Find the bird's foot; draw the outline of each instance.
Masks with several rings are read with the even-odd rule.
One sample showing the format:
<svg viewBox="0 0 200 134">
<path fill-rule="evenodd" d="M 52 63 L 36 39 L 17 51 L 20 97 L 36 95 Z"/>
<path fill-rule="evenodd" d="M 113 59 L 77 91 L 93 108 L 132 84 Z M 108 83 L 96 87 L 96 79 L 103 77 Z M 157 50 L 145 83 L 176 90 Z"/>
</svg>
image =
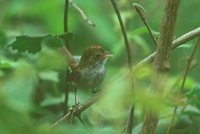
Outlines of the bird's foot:
<svg viewBox="0 0 200 134">
<path fill-rule="evenodd" d="M 77 110 L 80 104 L 80 101 L 79 103 L 78 101 L 74 103 L 76 104 L 71 107 L 75 110 Z"/>
</svg>

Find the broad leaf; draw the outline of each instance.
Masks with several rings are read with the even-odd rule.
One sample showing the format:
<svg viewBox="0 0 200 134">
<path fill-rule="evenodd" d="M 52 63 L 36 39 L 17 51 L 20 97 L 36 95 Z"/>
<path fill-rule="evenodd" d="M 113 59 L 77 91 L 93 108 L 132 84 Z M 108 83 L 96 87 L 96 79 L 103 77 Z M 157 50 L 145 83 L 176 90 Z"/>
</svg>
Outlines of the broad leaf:
<svg viewBox="0 0 200 134">
<path fill-rule="evenodd" d="M 21 36 L 17 36 L 15 41 L 11 44 L 8 46 L 10 46 L 14 49 L 18 50 L 20 52 L 24 52 L 35 53 L 40 51 L 41 49 L 43 44 L 48 46 L 50 47 L 57 48 L 62 46 L 63 44 L 64 46 L 64 41 L 69 40 L 73 37 L 73 34 L 71 33 L 64 33 L 66 34 L 56 35 L 50 35 L 34 36 L 27 36 L 25 35 Z"/>
<path fill-rule="evenodd" d="M 35 53 L 41 50 L 41 43 L 44 38 L 48 36 L 30 37 L 32 36 L 18 36 L 17 38 L 16 36 L 16 41 L 14 41 L 11 45 L 11 46 L 13 49 L 17 49 L 20 52 L 26 52 L 24 51 Z"/>
</svg>

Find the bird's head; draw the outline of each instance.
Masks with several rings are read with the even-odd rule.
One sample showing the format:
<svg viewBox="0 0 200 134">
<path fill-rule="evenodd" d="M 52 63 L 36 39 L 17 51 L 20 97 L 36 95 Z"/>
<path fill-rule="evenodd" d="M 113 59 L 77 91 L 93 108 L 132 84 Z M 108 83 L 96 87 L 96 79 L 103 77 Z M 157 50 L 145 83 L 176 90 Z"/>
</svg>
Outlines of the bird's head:
<svg viewBox="0 0 200 134">
<path fill-rule="evenodd" d="M 93 45 L 85 49 L 81 57 L 79 65 L 81 67 L 93 66 L 99 64 L 104 65 L 109 57 L 110 57 L 113 55 L 109 52 L 104 50 L 101 46 L 97 45 Z"/>
</svg>

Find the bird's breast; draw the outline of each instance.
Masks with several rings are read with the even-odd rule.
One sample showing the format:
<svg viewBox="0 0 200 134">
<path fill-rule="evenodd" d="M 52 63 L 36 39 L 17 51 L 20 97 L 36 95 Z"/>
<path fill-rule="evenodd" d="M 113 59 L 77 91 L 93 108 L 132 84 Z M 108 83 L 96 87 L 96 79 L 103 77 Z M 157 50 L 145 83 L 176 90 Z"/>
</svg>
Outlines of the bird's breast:
<svg viewBox="0 0 200 134">
<path fill-rule="evenodd" d="M 103 66 L 101 67 L 90 67 L 79 69 L 81 70 L 80 73 L 79 77 L 76 84 L 77 84 L 78 87 L 84 89 L 89 89 L 97 87 L 103 80 L 105 75 L 105 67 Z"/>
</svg>

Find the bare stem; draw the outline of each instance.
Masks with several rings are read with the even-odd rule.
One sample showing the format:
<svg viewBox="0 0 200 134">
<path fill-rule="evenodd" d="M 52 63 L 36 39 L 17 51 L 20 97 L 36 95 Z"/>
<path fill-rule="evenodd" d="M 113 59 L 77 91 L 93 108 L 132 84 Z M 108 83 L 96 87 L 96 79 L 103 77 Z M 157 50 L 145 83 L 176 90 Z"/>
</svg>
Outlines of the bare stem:
<svg viewBox="0 0 200 134">
<path fill-rule="evenodd" d="M 68 4 L 69 6 L 68 0 L 65 0 L 64 14 L 64 32 L 67 33 L 68 31 Z M 69 49 L 68 43 L 67 45 L 66 43 L 66 47 Z"/>
<path fill-rule="evenodd" d="M 154 62 L 154 72 L 151 84 L 151 90 L 155 92 L 159 92 L 161 93 L 165 87 L 166 80 L 167 78 L 167 74 L 170 67 L 170 65 L 169 60 L 168 62 L 170 50 L 172 46 L 173 36 L 174 32 L 177 13 L 179 5 L 180 0 L 167 0 L 165 8 L 165 11 L 162 26 L 161 24 L 160 37 L 158 42 L 158 46 L 157 48 L 155 57 Z M 159 119 L 157 114 L 153 111 L 150 109 L 149 108 L 146 114 L 145 112 L 145 117 L 143 122 L 142 131 L 143 134 L 155 134 L 158 122 Z"/>
<path fill-rule="evenodd" d="M 67 78 L 68 76 L 67 71 L 66 69 L 64 76 L 65 74 L 65 80 L 66 82 L 64 88 L 65 86 L 64 92 L 65 90 L 65 94 L 64 107 L 63 111 L 64 115 L 68 112 L 68 108 L 69 92 L 69 78 Z M 64 33 L 67 33 L 68 31 L 68 15 L 69 9 L 67 8 L 69 8 L 68 4 L 69 6 L 68 0 L 65 0 L 64 15 Z M 65 46 L 62 47 L 62 51 L 67 52 L 67 57 L 68 55 L 71 60 L 72 58 L 72 56 L 69 50 L 70 50 L 69 41 L 67 40 L 65 40 Z"/>
<path fill-rule="evenodd" d="M 75 3 L 74 4 L 74 0 L 68 0 L 71 5 L 78 11 L 84 20 L 85 21 L 91 26 L 95 27 L 95 24 L 90 20 L 88 18 L 85 14 L 83 10 Z"/>
<path fill-rule="evenodd" d="M 134 108 L 135 107 L 131 106 L 128 118 L 126 126 L 125 131 L 126 134 L 131 134 L 132 133 L 133 119 L 133 114 L 134 110 L 133 112 Z"/>
<path fill-rule="evenodd" d="M 132 71 L 133 73 L 132 68 L 132 59 L 130 45 L 127 34 L 126 35 L 126 30 L 120 14 L 119 10 L 115 1 L 116 0 L 111 0 L 112 5 L 118 18 L 118 20 L 120 24 L 121 29 L 124 39 L 126 49 L 127 53 L 128 62 L 129 70 L 129 75 L 131 84 L 132 92 L 134 89 L 133 75 Z M 134 117 L 134 107 L 135 107 L 133 104 L 131 112 L 129 115 L 132 114 L 132 116 L 130 117 Z M 129 134 L 131 134 L 132 130 L 132 125 L 131 128 L 129 130 Z M 132 124 L 133 122 L 133 118 L 132 119 Z"/>
<path fill-rule="evenodd" d="M 195 38 L 196 37 L 200 36 L 200 27 L 197 28 L 185 34 L 177 39 L 173 41 L 172 49 L 173 49 L 191 40 Z"/>
<path fill-rule="evenodd" d="M 193 48 L 192 52 L 188 60 L 188 62 L 186 68 L 184 72 L 183 79 L 180 90 L 179 89 L 179 94 L 183 91 L 187 77 L 190 70 L 190 69 L 192 62 L 193 59 L 197 49 L 200 42 L 200 36 L 197 40 L 197 42 L 196 42 L 194 47 Z"/>
<path fill-rule="evenodd" d="M 137 3 L 135 3 L 132 5 L 136 8 L 135 9 L 140 17 L 140 18 L 146 27 L 150 35 L 154 42 L 155 46 L 157 46 L 157 42 L 156 38 L 153 33 L 146 18 L 144 12 L 145 14 L 145 11 L 143 7 Z"/>
<path fill-rule="evenodd" d="M 119 21 L 122 32 L 123 35 L 126 48 L 128 60 L 129 67 L 129 71 L 132 72 L 132 62 L 131 55 L 130 44 L 128 40 L 127 33 L 126 35 L 126 30 L 121 17 L 119 10 L 115 1 L 116 0 L 111 0 L 111 2 L 113 6 Z"/>
<path fill-rule="evenodd" d="M 63 25 L 64 29 L 64 33 L 67 33 L 68 31 L 68 20 L 69 8 L 69 4 L 68 0 L 65 0 L 64 11 Z M 69 41 L 67 40 L 65 40 L 65 47 L 70 51 Z"/>
</svg>

